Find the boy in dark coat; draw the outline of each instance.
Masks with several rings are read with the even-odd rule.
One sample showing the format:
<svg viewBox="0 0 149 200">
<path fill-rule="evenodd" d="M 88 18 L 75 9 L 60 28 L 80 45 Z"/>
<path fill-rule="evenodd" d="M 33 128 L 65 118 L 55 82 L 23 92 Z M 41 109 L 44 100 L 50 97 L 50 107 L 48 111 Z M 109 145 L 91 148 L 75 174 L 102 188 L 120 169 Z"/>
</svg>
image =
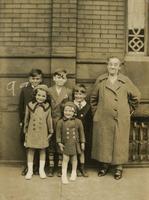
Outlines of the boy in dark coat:
<svg viewBox="0 0 149 200">
<path fill-rule="evenodd" d="M 19 122 L 21 130 L 20 134 L 21 142 L 24 148 L 24 144 L 25 136 L 23 129 L 24 129 L 24 120 L 25 116 L 26 106 L 32 99 L 33 95 L 33 91 L 35 87 L 41 83 L 42 83 L 43 75 L 42 71 L 39 69 L 32 69 L 30 73 L 29 72 L 28 83 L 25 87 L 23 87 L 20 94 L 19 103 Z M 23 177 L 27 172 L 27 164 L 25 164 L 25 166 L 22 172 Z"/>
<path fill-rule="evenodd" d="M 92 121 L 91 108 L 89 104 L 87 103 L 86 98 L 87 94 L 86 87 L 82 84 L 78 84 L 80 85 L 76 85 L 73 91 L 73 97 L 75 106 L 76 104 L 77 110 L 77 118 L 81 120 L 83 124 L 85 135 L 86 143 L 85 147 L 85 151 L 82 151 L 80 155 L 78 155 L 79 167 L 78 166 L 79 171 L 78 172 L 78 176 L 88 177 L 88 175 L 84 168 L 85 160 L 88 162 L 91 160 L 91 139 Z"/>
<path fill-rule="evenodd" d="M 50 87 L 49 90 L 49 94 L 51 101 L 51 107 L 52 117 L 53 121 L 54 133 L 56 132 L 56 126 L 57 122 L 62 116 L 62 108 L 64 104 L 68 101 L 72 100 L 72 90 L 66 87 L 65 84 L 67 81 L 67 74 L 66 70 L 62 69 L 58 69 L 54 72 L 53 77 L 53 81 L 55 82 L 54 86 Z M 53 177 L 54 169 L 54 160 L 55 155 L 58 155 L 58 171 L 57 176 L 60 177 L 61 175 L 62 158 L 62 154 L 60 153 L 59 148 L 56 144 L 56 134 L 53 134 L 53 136 L 51 139 L 49 151 L 49 169 L 47 175 L 47 176 L 52 177 Z"/>
</svg>

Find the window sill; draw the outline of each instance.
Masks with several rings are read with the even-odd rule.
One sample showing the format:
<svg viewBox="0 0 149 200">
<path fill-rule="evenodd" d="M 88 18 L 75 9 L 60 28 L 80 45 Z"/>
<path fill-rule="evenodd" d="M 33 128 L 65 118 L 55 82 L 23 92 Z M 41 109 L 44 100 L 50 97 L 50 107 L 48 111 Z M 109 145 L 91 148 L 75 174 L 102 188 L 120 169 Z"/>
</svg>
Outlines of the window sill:
<svg viewBox="0 0 149 200">
<path fill-rule="evenodd" d="M 131 61 L 134 62 L 149 62 L 149 56 L 140 55 L 136 54 L 138 55 L 129 55 L 125 56 L 124 60 L 127 62 Z"/>
</svg>

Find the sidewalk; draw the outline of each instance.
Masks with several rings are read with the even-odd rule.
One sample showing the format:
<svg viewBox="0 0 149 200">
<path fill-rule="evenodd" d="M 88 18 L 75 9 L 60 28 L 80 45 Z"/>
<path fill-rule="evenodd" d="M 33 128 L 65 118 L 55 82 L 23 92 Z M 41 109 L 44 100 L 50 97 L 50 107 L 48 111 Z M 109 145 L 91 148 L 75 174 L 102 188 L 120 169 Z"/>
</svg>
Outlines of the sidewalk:
<svg viewBox="0 0 149 200">
<path fill-rule="evenodd" d="M 89 177 L 87 178 L 77 178 L 76 182 L 71 182 L 67 185 L 62 185 L 60 178 L 57 177 L 47 178 L 43 180 L 40 179 L 39 176 L 35 176 L 30 180 L 26 181 L 24 177 L 20 175 L 21 171 L 21 167 L 17 166 L 10 166 L 0 165 L 0 200 L 149 200 L 149 168 L 128 168 L 124 169 L 124 176 L 121 180 L 117 181 L 113 178 L 112 174 L 108 174 L 107 176 L 103 177 L 98 177 L 95 169 L 88 169 Z"/>
</svg>

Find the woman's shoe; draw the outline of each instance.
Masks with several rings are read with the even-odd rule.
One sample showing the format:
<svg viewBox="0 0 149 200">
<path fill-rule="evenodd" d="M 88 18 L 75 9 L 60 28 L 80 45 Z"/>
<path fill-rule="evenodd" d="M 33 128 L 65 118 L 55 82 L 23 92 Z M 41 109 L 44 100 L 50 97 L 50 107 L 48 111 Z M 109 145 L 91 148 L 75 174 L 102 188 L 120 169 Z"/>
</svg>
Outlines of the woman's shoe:
<svg viewBox="0 0 149 200">
<path fill-rule="evenodd" d="M 107 174 L 108 170 L 108 168 L 103 168 L 99 170 L 98 175 L 99 177 L 104 176 Z"/>
<path fill-rule="evenodd" d="M 114 179 L 118 180 L 122 178 L 122 176 L 123 170 L 117 169 L 116 168 L 114 175 Z"/>
</svg>

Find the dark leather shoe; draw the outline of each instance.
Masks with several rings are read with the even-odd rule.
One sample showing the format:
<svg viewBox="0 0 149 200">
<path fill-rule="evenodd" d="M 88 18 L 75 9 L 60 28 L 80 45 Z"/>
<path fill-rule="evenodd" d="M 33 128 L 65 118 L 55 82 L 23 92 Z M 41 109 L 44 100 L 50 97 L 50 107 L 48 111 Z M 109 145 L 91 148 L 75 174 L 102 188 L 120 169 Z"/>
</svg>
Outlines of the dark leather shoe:
<svg viewBox="0 0 149 200">
<path fill-rule="evenodd" d="M 84 177 L 88 177 L 88 175 L 85 169 L 81 169 L 82 176 Z"/>
<path fill-rule="evenodd" d="M 24 176 L 27 174 L 28 168 L 27 166 L 22 170 L 21 175 Z"/>
<path fill-rule="evenodd" d="M 77 175 L 78 177 L 82 177 L 82 172 L 81 174 L 80 170 L 77 170 Z"/>
<path fill-rule="evenodd" d="M 47 171 L 47 176 L 49 177 L 53 177 L 54 175 L 54 168 L 50 167 Z"/>
<path fill-rule="evenodd" d="M 118 180 L 122 178 L 122 176 L 123 170 L 116 169 L 114 175 L 114 179 Z"/>
<path fill-rule="evenodd" d="M 104 176 L 107 174 L 108 170 L 108 168 L 103 168 L 99 170 L 98 175 L 99 177 Z"/>
<path fill-rule="evenodd" d="M 62 175 L 62 169 L 63 168 L 59 167 L 57 173 L 57 177 L 61 177 Z"/>
</svg>

